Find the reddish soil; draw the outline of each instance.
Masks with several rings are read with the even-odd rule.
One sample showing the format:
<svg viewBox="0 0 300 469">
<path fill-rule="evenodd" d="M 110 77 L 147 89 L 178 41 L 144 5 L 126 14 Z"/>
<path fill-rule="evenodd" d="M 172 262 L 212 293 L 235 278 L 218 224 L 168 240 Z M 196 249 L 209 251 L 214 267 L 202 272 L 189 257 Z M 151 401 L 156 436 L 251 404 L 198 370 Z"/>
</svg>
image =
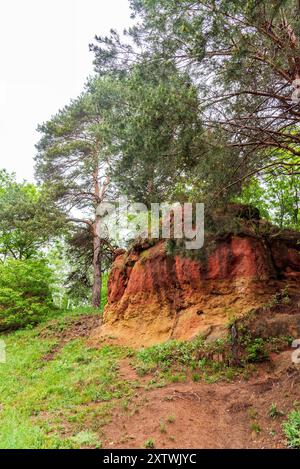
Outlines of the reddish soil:
<svg viewBox="0 0 300 469">
<path fill-rule="evenodd" d="M 272 364 L 260 366 L 258 374 L 247 381 L 243 380 L 230 383 L 221 382 L 210 384 L 189 382 L 169 385 L 165 387 L 147 390 L 144 386 L 138 389 L 126 410 L 116 409 L 111 417 L 111 422 L 103 428 L 105 437 L 103 441 L 105 448 L 141 448 L 148 439 L 153 439 L 156 448 L 285 448 L 287 443 L 282 430 L 282 422 L 300 399 L 300 370 L 291 366 L 290 351 L 273 356 Z M 139 379 L 126 360 L 119 371 L 128 381 Z M 278 410 L 284 414 L 272 419 L 269 414 L 271 403 L 276 404 Z M 140 384 L 145 384 L 145 377 Z"/>
<path fill-rule="evenodd" d="M 79 338 L 85 338 L 89 336 L 93 330 L 99 326 L 101 320 L 101 316 L 93 314 L 91 315 L 86 315 L 75 318 L 70 318 L 66 320 L 66 324 L 62 326 L 64 328 L 61 330 L 56 320 L 49 322 L 45 328 L 41 330 L 40 337 L 45 338 L 53 338 L 58 340 L 57 344 L 54 345 L 50 352 L 43 357 L 44 360 L 52 360 L 55 356 L 64 346 L 64 345 L 72 340 Z"/>
</svg>

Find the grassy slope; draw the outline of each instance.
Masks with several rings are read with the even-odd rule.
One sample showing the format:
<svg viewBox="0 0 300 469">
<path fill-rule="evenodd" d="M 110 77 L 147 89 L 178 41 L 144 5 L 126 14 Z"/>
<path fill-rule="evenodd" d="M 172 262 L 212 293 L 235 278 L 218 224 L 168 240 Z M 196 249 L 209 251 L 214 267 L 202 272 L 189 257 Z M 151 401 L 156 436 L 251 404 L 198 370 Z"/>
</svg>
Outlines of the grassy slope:
<svg viewBox="0 0 300 469">
<path fill-rule="evenodd" d="M 101 447 L 103 431 L 111 418 L 113 408 L 124 408 L 142 384 L 129 377 L 122 375 L 119 371 L 120 362 L 129 357 L 137 372 L 141 377 L 146 373 L 151 379 L 147 381 L 147 389 L 159 388 L 170 382 L 184 381 L 188 375 L 193 381 L 213 382 L 220 379 L 228 381 L 234 378 L 240 371 L 213 362 L 205 363 L 202 358 L 195 364 L 194 353 L 202 344 L 180 344 L 175 342 L 151 348 L 136 354 L 127 349 L 111 345 L 107 345 L 100 349 L 90 348 L 86 343 L 86 338 L 74 335 L 65 342 L 61 340 L 65 331 L 77 321 L 91 317 L 92 310 L 60 313 L 35 328 L 15 332 L 1 337 L 6 342 L 7 360 L 5 364 L 0 363 L 0 448 L 68 448 Z M 288 441 L 296 447 L 299 443 L 299 413 L 287 424 L 286 433 L 293 432 Z"/>
<path fill-rule="evenodd" d="M 60 312 L 49 315 L 48 321 L 33 329 L 26 329 L 2 336 L 6 346 L 6 363 L 0 363 L 0 448 L 52 448 L 101 447 L 99 436 L 102 424 L 107 422 L 111 404 L 113 400 L 126 397 L 131 391 L 131 386 L 125 381 L 119 381 L 117 376 L 118 360 L 127 355 L 127 350 L 111 346 L 104 347 L 100 350 L 88 348 L 83 338 L 75 338 L 62 346 L 50 361 L 46 358 L 59 342 L 59 336 L 70 323 L 84 314 L 90 314 L 94 311 L 87 309 L 83 310 Z M 42 333 L 49 328 L 53 332 L 47 335 Z"/>
</svg>

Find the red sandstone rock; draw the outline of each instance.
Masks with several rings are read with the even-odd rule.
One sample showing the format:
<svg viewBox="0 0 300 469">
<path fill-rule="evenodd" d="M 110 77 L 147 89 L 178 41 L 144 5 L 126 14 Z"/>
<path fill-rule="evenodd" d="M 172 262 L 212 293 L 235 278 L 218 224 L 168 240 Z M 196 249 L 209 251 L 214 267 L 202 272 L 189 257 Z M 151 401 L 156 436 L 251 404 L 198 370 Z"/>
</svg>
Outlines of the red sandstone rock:
<svg viewBox="0 0 300 469">
<path fill-rule="evenodd" d="M 266 241 L 262 238 L 244 234 L 239 236 L 229 235 L 224 240 L 215 240 L 214 249 L 206 255 L 206 260 L 193 260 L 187 257 L 166 255 L 166 244 L 162 241 L 151 247 L 140 252 L 124 253 L 115 259 L 109 280 L 108 303 L 105 309 L 103 324 L 95 335 L 99 337 L 113 336 L 120 342 L 139 347 L 149 345 L 172 338 L 189 339 L 200 333 L 213 338 L 226 333 L 226 326 L 232 317 L 240 317 L 254 308 L 262 306 L 279 289 L 289 281 L 300 282 L 300 257 L 297 242 L 291 244 L 290 240 L 276 238 L 276 241 Z"/>
</svg>

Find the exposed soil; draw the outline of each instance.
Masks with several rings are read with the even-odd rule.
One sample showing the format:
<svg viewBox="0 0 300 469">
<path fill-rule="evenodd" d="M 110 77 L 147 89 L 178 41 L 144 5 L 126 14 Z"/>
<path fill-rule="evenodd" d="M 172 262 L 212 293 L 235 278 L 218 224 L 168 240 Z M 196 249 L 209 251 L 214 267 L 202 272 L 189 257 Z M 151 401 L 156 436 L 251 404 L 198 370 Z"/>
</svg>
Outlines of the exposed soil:
<svg viewBox="0 0 300 469">
<path fill-rule="evenodd" d="M 84 316 L 67 319 L 65 324 L 60 328 L 58 323 L 55 321 L 48 323 L 46 327 L 40 331 L 40 337 L 45 338 L 57 338 L 58 342 L 53 347 L 43 358 L 45 360 L 52 360 L 56 355 L 64 346 L 67 343 L 75 339 L 80 338 L 84 338 L 88 337 L 93 330 L 100 325 L 101 316 L 93 314 L 91 315 L 84 315 Z"/>
<path fill-rule="evenodd" d="M 162 388 L 146 390 L 144 386 L 138 389 L 126 410 L 115 410 L 109 424 L 104 427 L 104 448 L 141 448 L 148 439 L 154 440 L 155 448 L 285 448 L 287 443 L 282 430 L 282 423 L 285 417 L 300 399 L 300 370 L 291 365 L 290 350 L 273 356 L 271 364 L 260 366 L 257 376 L 250 379 L 228 383 L 221 382 L 210 384 L 188 382 L 168 385 Z M 119 372 L 128 380 L 135 380 L 139 379 L 125 360 Z M 284 414 L 274 418 L 270 417 L 269 413 L 272 403 L 276 404 L 278 410 Z"/>
</svg>

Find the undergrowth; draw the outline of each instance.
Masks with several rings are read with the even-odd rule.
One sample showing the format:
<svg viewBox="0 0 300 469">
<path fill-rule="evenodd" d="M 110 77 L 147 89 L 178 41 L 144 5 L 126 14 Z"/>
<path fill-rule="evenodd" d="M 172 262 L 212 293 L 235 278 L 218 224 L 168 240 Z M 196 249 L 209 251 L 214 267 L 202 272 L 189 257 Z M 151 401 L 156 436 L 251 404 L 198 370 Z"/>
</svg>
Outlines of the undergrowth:
<svg viewBox="0 0 300 469">
<path fill-rule="evenodd" d="M 231 380 L 238 375 L 242 374 L 246 377 L 255 370 L 254 364 L 268 360 L 270 352 L 277 352 L 287 347 L 291 341 L 291 337 L 271 337 L 267 339 L 258 338 L 254 337 L 248 332 L 243 331 L 238 340 L 238 357 L 233 356 L 233 349 L 230 337 L 209 342 L 206 341 L 200 336 L 191 341 L 183 341 L 173 340 L 141 350 L 136 354 L 135 366 L 137 373 L 142 376 L 154 372 L 159 373 L 161 378 L 173 382 L 183 381 L 188 374 L 191 374 L 191 379 L 195 382 L 202 380 L 209 382 L 214 382 L 222 379 Z"/>
<path fill-rule="evenodd" d="M 230 348 L 227 340 L 217 340 L 208 344 L 201 336 L 193 340 L 188 342 L 173 340 L 141 350 L 137 353 L 135 366 L 138 374 L 143 375 L 152 372 L 159 371 L 162 378 L 172 382 L 179 382 L 184 380 L 187 373 L 192 372 L 192 380 L 197 381 L 203 379 L 206 381 L 215 381 L 219 379 L 231 379 L 241 371 L 231 365 L 231 359 Z"/>
<path fill-rule="evenodd" d="M 294 448 L 300 448 L 300 411 L 298 410 L 294 410 L 289 414 L 288 419 L 283 425 L 283 427 L 286 437 L 287 435 L 288 443 L 289 447 Z"/>
</svg>

